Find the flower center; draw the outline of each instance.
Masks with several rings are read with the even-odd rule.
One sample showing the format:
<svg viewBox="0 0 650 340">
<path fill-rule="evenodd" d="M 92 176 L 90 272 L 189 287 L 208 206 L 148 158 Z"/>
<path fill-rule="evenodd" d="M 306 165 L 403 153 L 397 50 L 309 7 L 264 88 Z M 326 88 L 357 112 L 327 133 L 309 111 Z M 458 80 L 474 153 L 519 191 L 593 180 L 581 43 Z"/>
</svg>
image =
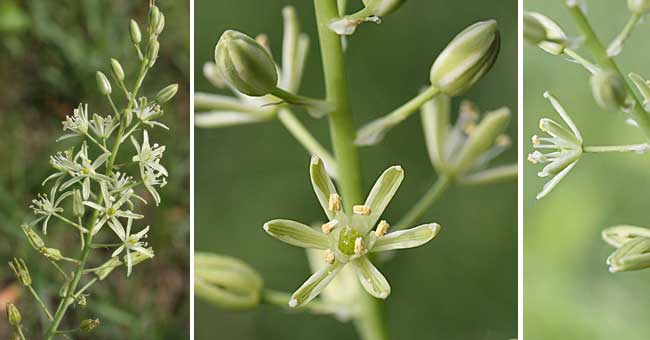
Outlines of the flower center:
<svg viewBox="0 0 650 340">
<path fill-rule="evenodd" d="M 355 240 L 362 235 L 355 230 L 346 225 L 341 231 L 339 235 L 338 247 L 340 251 L 349 256 L 354 255 L 355 253 Z"/>
</svg>

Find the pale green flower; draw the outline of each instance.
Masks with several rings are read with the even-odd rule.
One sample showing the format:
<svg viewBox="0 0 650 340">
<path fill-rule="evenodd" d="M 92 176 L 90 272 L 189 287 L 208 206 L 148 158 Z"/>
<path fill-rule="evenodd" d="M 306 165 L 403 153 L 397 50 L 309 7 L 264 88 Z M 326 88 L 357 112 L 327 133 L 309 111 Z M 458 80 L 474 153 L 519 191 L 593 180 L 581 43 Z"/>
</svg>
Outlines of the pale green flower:
<svg viewBox="0 0 650 340">
<path fill-rule="evenodd" d="M 122 207 L 127 203 L 134 193 L 132 189 L 127 190 L 116 197 L 110 195 L 108 188 L 106 183 L 101 183 L 101 188 L 103 200 L 103 206 L 91 201 L 84 201 L 84 205 L 88 206 L 93 209 L 99 211 L 101 217 L 99 219 L 93 227 L 92 230 L 93 235 L 99 232 L 100 229 L 107 223 L 112 230 L 118 235 L 125 235 L 124 227 L 118 218 L 139 219 L 145 217 L 128 210 L 122 210 Z"/>
<path fill-rule="evenodd" d="M 101 139 L 104 140 L 108 139 L 119 125 L 119 122 L 115 120 L 112 116 L 108 115 L 109 116 L 104 117 L 98 114 L 94 114 L 91 122 L 90 123 L 90 127 L 94 134 Z"/>
<path fill-rule="evenodd" d="M 87 134 L 90 126 L 90 123 L 88 115 L 88 105 L 79 104 L 78 108 L 74 110 L 72 116 L 66 116 L 66 120 L 62 122 L 64 132 L 67 130 L 73 132 L 63 136 L 58 139 L 61 140 L 71 137 L 82 136 Z"/>
<path fill-rule="evenodd" d="M 47 229 L 48 223 L 51 217 L 63 212 L 65 210 L 60 206 L 64 199 L 72 195 L 71 191 L 64 192 L 57 198 L 58 185 L 54 185 L 51 189 L 50 195 L 44 194 L 39 194 L 37 199 L 32 200 L 32 205 L 29 207 L 34 210 L 34 214 L 41 216 L 32 223 L 35 224 L 43 220 L 43 234 L 47 234 Z"/>
<path fill-rule="evenodd" d="M 380 217 L 403 180 L 403 169 L 397 165 L 387 169 L 376 182 L 364 204 L 353 206 L 352 211 L 345 211 L 341 204 L 341 199 L 325 169 L 323 162 L 314 155 L 310 165 L 311 181 L 317 197 L 329 221 L 323 225 L 320 232 L 302 223 L 282 219 L 272 220 L 264 224 L 263 228 L 270 235 L 289 244 L 305 248 L 326 250 L 326 266 L 314 273 L 292 296 L 288 306 L 296 307 L 306 304 L 320 294 L 345 265 L 352 264 L 359 281 L 368 293 L 375 297 L 383 299 L 387 298 L 391 291 L 389 283 L 371 262 L 368 255 L 377 252 L 416 247 L 428 242 L 439 233 L 440 226 L 434 223 L 422 225 L 414 228 L 386 234 L 389 225 L 384 221 L 379 222 Z"/>
<path fill-rule="evenodd" d="M 133 219 L 129 218 L 127 222 L 126 231 L 117 235 L 122 242 L 122 245 L 113 252 L 111 256 L 114 257 L 119 256 L 122 252 L 126 253 L 125 259 L 127 266 L 127 276 L 130 276 L 133 264 L 132 261 L 131 252 L 137 252 L 152 259 L 154 255 L 153 251 L 147 247 L 147 242 L 143 241 L 148 236 L 149 226 L 134 234 L 131 234 L 132 223 Z"/>
<path fill-rule="evenodd" d="M 73 184 L 81 182 L 82 186 L 82 192 L 84 199 L 88 200 L 91 190 L 91 179 L 101 183 L 109 182 L 111 178 L 96 171 L 105 164 L 111 153 L 104 153 L 99 156 L 93 161 L 89 160 L 87 144 L 84 142 L 74 159 L 74 163 L 64 165 L 61 162 L 59 165 L 68 171 L 73 177 L 61 185 L 61 190 L 65 190 Z"/>
<path fill-rule="evenodd" d="M 132 160 L 139 163 L 141 174 L 144 178 L 146 168 L 166 176 L 168 175 L 167 170 L 160 163 L 160 161 L 166 148 L 165 146 L 160 146 L 156 143 L 150 145 L 147 131 L 143 130 L 143 140 L 141 146 L 135 138 L 136 137 L 131 136 L 131 140 L 136 150 L 137 154 L 133 156 Z"/>
</svg>

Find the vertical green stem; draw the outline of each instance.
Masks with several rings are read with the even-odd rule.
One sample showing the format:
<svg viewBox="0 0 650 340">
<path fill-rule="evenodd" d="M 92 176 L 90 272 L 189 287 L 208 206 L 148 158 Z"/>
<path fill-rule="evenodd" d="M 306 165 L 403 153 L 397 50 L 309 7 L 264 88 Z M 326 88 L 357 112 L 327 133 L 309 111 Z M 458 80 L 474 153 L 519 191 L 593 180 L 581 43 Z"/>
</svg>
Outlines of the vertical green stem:
<svg viewBox="0 0 650 340">
<path fill-rule="evenodd" d="M 329 23 L 338 16 L 337 0 L 314 0 L 322 60 L 327 96 L 327 101 L 334 105 L 334 110 L 329 114 L 331 137 L 339 172 L 339 183 L 342 193 L 344 206 L 347 210 L 351 210 L 352 205 L 363 203 L 361 172 L 358 151 L 354 144 L 355 130 L 348 100 L 348 92 L 343 51 L 340 37 L 328 28 Z M 366 340 L 387 340 L 388 338 L 383 317 L 382 302 L 364 293 L 359 302 L 359 313 L 355 317 L 355 325 L 361 337 Z"/>
<path fill-rule="evenodd" d="M 630 111 L 630 113 L 648 139 L 650 139 L 650 116 L 644 111 L 643 106 L 635 94 L 626 77 L 620 70 L 618 66 L 609 56 L 605 48 L 593 29 L 579 6 L 573 5 L 568 5 L 569 12 L 572 18 L 585 38 L 585 45 L 590 51 L 599 66 L 606 69 L 617 73 L 625 82 L 627 90 L 629 96 L 634 99 L 634 105 Z"/>
</svg>

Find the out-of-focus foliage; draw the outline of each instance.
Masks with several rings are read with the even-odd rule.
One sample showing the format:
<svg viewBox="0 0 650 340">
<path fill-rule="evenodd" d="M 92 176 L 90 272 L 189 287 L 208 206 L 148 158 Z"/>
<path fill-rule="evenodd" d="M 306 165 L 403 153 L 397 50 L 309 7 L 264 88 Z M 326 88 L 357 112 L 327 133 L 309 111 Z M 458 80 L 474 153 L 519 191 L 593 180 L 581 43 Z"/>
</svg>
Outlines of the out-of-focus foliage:
<svg viewBox="0 0 650 340">
<path fill-rule="evenodd" d="M 100 70 L 110 74 L 110 57 L 118 58 L 127 72 L 127 81 L 133 78 L 138 62 L 131 45 L 128 30 L 130 17 L 144 23 L 148 9 L 148 1 L 102 0 L 21 1 L 0 0 L 0 132 L 0 264 L 0 310 L 4 313 L 5 301 L 15 301 L 21 310 L 26 329 L 37 330 L 41 327 L 36 306 L 29 295 L 23 295 L 6 264 L 13 255 L 25 258 L 38 289 L 52 310 L 58 301 L 58 285 L 49 280 L 55 273 L 48 267 L 35 265 L 43 262 L 30 257 L 35 256 L 18 227 L 25 219 L 30 200 L 43 190 L 40 184 L 49 168 L 48 155 L 66 145 L 54 142 L 61 134 L 61 121 L 81 102 L 88 102 L 93 111 L 108 111 L 111 107 L 96 89 L 95 71 Z M 148 75 L 142 90 L 152 96 L 168 83 L 179 83 L 180 88 L 173 104 L 167 106 L 163 121 L 172 131 L 157 130 L 155 138 L 167 146 L 165 165 L 169 171 L 169 183 L 161 192 L 163 203 L 160 207 L 148 206 L 146 223 L 152 226 L 149 242 L 157 249 L 154 260 L 144 264 L 128 280 L 123 272 L 92 288 L 87 307 L 103 324 L 88 338 L 133 339 L 180 339 L 189 337 L 189 44 L 189 2 L 164 0 L 156 2 L 167 17 L 165 31 L 161 37 L 160 55 L 154 72 Z M 78 248 L 78 241 L 52 228 L 48 236 L 60 244 Z M 7 338 L 9 333 L 6 323 L 0 323 L 0 338 Z M 75 328 L 71 322 L 61 328 Z"/>
<path fill-rule="evenodd" d="M 650 329 L 646 314 L 650 306 L 650 296 L 646 293 L 650 276 L 649 270 L 614 274 L 609 273 L 605 261 L 613 249 L 602 240 L 600 233 L 606 227 L 617 224 L 650 225 L 647 196 L 650 189 L 650 159 L 647 154 L 604 154 L 584 156 L 574 169 L 547 197 L 539 201 L 534 199 L 546 179 L 535 176 L 540 167 L 524 164 L 524 284 L 525 340 L 568 339 L 576 340 L 647 339 Z M 539 132 L 538 124 L 540 117 L 556 115 L 542 94 L 546 89 L 554 93 L 568 111 L 583 135 L 585 145 L 608 145 L 644 143 L 644 136 L 639 130 L 626 124 L 624 115 L 611 113 L 599 108 L 591 93 L 588 73 L 581 67 L 527 45 L 524 49 L 524 147 L 521 151 L 525 155 L 532 151 L 528 138 Z M 596 32 L 606 45 L 624 27 L 629 15 L 625 1 L 589 1 L 587 15 Z M 646 77 L 650 75 L 650 69 L 647 62 L 650 45 L 646 39 L 650 24 L 646 19 L 635 31 L 616 60 L 624 74 L 635 72 Z M 561 1 L 525 0 L 525 10 L 541 12 L 554 20 L 572 37 L 578 32 Z M 587 49 L 580 49 L 583 56 L 589 56 Z"/>
</svg>

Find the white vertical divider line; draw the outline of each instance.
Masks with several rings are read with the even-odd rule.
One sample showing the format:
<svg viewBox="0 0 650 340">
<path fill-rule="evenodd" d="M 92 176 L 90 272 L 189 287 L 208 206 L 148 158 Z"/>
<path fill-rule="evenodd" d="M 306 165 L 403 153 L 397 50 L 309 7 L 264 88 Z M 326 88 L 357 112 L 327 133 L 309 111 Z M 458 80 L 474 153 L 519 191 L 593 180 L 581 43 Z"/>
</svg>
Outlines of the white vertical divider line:
<svg viewBox="0 0 650 340">
<path fill-rule="evenodd" d="M 190 0 L 190 70 L 189 74 L 190 78 L 189 87 L 190 102 L 189 106 L 190 114 L 190 173 L 190 256 L 190 271 L 189 275 L 190 289 L 190 339 L 194 340 L 194 260 L 194 245 L 195 241 L 194 234 L 195 227 L 194 208 L 195 204 L 194 199 L 194 146 L 195 148 L 194 139 L 194 65 L 194 47 L 195 43 L 194 36 L 194 0 Z"/>
<path fill-rule="evenodd" d="M 518 231 L 517 235 L 518 243 L 518 300 L 518 340 L 524 340 L 524 242 L 524 223 L 523 200 L 523 130 L 524 115 L 523 62 L 523 50 L 524 46 L 523 35 L 523 0 L 518 0 L 518 64 L 517 62 L 518 70 L 517 76 L 518 80 L 518 107 L 517 148 L 518 170 L 517 183 L 518 181 Z"/>
</svg>

